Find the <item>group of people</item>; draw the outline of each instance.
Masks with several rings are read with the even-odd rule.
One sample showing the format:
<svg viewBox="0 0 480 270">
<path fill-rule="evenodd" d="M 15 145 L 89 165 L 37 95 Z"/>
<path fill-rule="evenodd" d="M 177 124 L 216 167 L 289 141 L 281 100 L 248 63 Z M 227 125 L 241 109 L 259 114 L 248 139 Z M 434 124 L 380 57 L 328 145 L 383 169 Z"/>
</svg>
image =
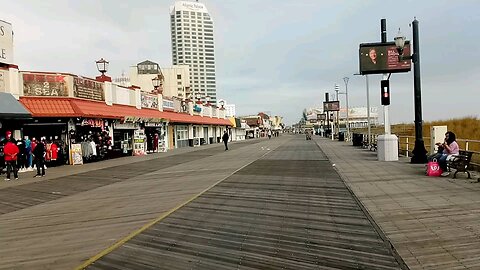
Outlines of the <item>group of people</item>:
<svg viewBox="0 0 480 270">
<path fill-rule="evenodd" d="M 447 164 L 447 161 L 454 158 L 457 154 L 458 156 L 460 151 L 458 143 L 456 141 L 456 136 L 453 132 L 449 131 L 445 133 L 445 138 L 443 143 L 436 143 L 438 149 L 437 153 L 430 156 L 429 159 L 431 161 L 435 159 L 439 164 L 443 172 L 441 176 L 445 177 L 449 175 Z"/>
<path fill-rule="evenodd" d="M 24 149 L 20 149 L 16 141 L 13 137 L 11 131 L 7 131 L 5 135 L 5 139 L 2 141 L 0 143 L 3 147 L 3 151 L 0 153 L 3 157 L 4 162 L 6 169 L 6 176 L 5 181 L 10 181 L 13 172 L 14 179 L 18 181 L 18 175 L 19 167 L 24 165 L 25 161 L 23 157 L 22 157 Z M 37 169 L 37 173 L 34 177 L 43 177 L 45 174 L 45 168 L 46 144 L 45 139 L 39 140 L 41 141 L 32 140 L 29 146 L 29 148 Z"/>
</svg>

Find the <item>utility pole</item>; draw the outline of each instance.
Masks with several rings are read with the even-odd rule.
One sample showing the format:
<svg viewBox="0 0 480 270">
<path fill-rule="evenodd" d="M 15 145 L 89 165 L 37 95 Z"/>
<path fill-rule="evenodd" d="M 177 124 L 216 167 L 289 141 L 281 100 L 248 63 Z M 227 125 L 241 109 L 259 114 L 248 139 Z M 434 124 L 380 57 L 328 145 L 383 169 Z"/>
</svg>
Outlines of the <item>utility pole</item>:
<svg viewBox="0 0 480 270">
<path fill-rule="evenodd" d="M 349 106 L 348 91 L 348 87 L 349 77 L 344 77 L 343 79 L 345 84 L 346 106 L 346 119 L 347 137 L 347 141 L 350 137 L 350 133 L 349 118 Z"/>
</svg>

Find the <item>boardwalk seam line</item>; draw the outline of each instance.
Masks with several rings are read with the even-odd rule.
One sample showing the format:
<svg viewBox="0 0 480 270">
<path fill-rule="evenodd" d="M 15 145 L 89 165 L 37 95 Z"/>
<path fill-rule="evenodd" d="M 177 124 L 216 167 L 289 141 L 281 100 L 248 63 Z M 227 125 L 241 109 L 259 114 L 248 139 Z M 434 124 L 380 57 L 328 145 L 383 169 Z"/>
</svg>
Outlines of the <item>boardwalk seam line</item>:
<svg viewBox="0 0 480 270">
<path fill-rule="evenodd" d="M 79 266 L 74 269 L 77 270 L 82 270 L 92 264 L 96 261 L 110 253 L 127 242 L 147 229 L 152 226 L 164 219 L 173 213 L 186 205 L 202 195 L 206 192 L 230 177 L 239 171 L 256 161 L 262 158 L 275 149 L 271 149 L 266 152 L 258 158 L 244 165 L 230 174 L 211 185 L 202 191 L 183 203 L 173 208 L 140 228 L 121 239 L 114 244 L 89 259 Z M 280 145 L 275 148 L 277 148 L 282 145 Z M 281 144 L 285 144 L 285 142 Z"/>
</svg>

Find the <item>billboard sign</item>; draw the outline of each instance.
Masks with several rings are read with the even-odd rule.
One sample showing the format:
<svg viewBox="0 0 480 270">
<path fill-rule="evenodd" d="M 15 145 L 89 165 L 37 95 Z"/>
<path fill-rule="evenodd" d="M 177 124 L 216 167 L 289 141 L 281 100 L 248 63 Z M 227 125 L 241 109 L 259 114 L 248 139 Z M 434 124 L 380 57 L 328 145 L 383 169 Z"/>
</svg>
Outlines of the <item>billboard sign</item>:
<svg viewBox="0 0 480 270">
<path fill-rule="evenodd" d="M 331 101 L 327 102 L 323 102 L 324 107 L 324 111 L 338 111 L 340 110 L 340 106 L 339 101 Z"/>
<path fill-rule="evenodd" d="M 324 114 L 317 114 L 317 120 L 321 121 L 325 121 L 326 119 L 326 115 Z"/>
<path fill-rule="evenodd" d="M 23 73 L 23 87 L 25 96 L 34 96 L 67 97 L 69 92 L 68 89 L 67 76 L 62 74 L 48 73 Z"/>
<path fill-rule="evenodd" d="M 360 44 L 359 51 L 359 60 L 360 74 L 364 75 L 369 74 L 395 73 L 400 72 L 407 72 L 411 70 L 411 60 L 407 59 L 402 61 L 398 61 L 398 53 L 394 42 L 389 42 L 385 43 L 368 43 Z M 410 55 L 411 50 L 409 41 L 405 41 L 404 56 Z"/>
<path fill-rule="evenodd" d="M 103 83 L 99 82 L 95 80 L 81 77 L 74 77 L 74 85 L 73 83 L 74 95 L 75 97 L 94 100 L 103 101 L 105 100 L 105 97 L 103 89 Z"/>
<path fill-rule="evenodd" d="M 9 64 L 13 64 L 13 33 L 12 26 L 10 23 L 0 20 L 0 63 Z"/>
<path fill-rule="evenodd" d="M 154 109 L 158 109 L 159 104 L 158 96 L 156 95 L 152 95 L 145 93 L 141 93 L 141 107 L 144 108 Z"/>
</svg>

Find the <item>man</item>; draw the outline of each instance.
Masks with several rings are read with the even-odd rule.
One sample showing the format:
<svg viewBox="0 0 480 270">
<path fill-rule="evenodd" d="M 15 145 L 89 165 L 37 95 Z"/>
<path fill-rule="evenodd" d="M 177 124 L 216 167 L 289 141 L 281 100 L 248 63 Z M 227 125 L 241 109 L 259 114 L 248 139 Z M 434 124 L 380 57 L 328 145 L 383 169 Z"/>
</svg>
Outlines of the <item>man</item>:
<svg viewBox="0 0 480 270">
<path fill-rule="evenodd" d="M 6 181 L 10 181 L 11 172 L 13 169 L 13 172 L 15 180 L 18 180 L 18 172 L 17 167 L 16 165 L 19 152 L 19 149 L 11 137 L 11 132 L 7 130 L 6 135 L 6 142 L 4 148 L 4 157 L 7 169 L 7 176 L 5 180 Z"/>
<path fill-rule="evenodd" d="M 372 47 L 369 51 L 369 56 L 370 60 L 372 63 L 372 64 L 376 65 L 377 63 L 377 57 L 376 50 L 373 48 Z"/>
<path fill-rule="evenodd" d="M 45 157 L 46 153 L 45 146 L 45 139 L 43 139 L 37 143 L 32 153 L 35 160 L 36 167 L 37 169 L 37 173 L 34 177 L 44 177 L 45 175 L 45 166 L 44 168 L 45 162 Z"/>
<path fill-rule="evenodd" d="M 229 150 L 228 149 L 228 147 L 227 143 L 228 145 L 229 136 L 227 130 L 225 130 L 224 135 L 223 134 L 222 139 L 224 143 L 225 147 L 225 151 Z"/>
</svg>

